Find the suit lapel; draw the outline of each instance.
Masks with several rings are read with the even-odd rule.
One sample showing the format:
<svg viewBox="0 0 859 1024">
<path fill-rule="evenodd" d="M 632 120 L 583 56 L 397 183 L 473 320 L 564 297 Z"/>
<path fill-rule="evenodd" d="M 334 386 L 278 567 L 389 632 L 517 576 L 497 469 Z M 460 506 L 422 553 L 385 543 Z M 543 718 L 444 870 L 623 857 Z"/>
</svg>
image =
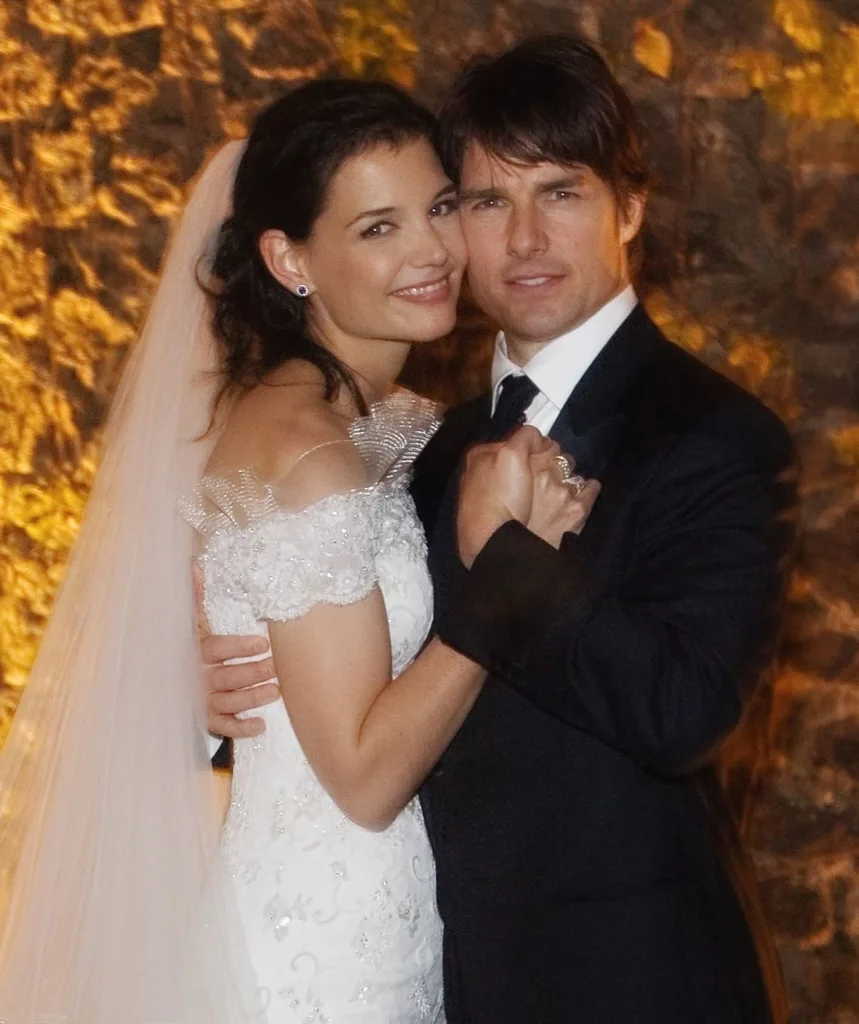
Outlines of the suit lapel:
<svg viewBox="0 0 859 1024">
<path fill-rule="evenodd" d="M 621 443 L 627 426 L 624 399 L 633 383 L 653 357 L 668 344 L 639 304 L 596 358 L 565 404 L 549 435 L 573 456 L 581 474 L 602 479 Z M 467 446 L 485 440 L 490 429 L 490 395 L 486 395 L 450 411 L 438 433 L 416 465 L 413 493 L 430 540 L 429 563 L 434 582 L 437 608 L 441 608 L 465 571 L 456 555 L 455 516 L 460 460 Z"/>
<path fill-rule="evenodd" d="M 574 456 L 578 470 L 585 476 L 601 479 L 609 466 L 627 426 L 627 414 L 624 409 L 624 399 L 633 383 L 662 347 L 667 343 L 639 304 L 605 346 L 574 389 L 550 432 L 550 436 L 559 443 L 563 450 Z"/>
<path fill-rule="evenodd" d="M 615 414 L 596 424 L 582 433 L 575 433 L 565 408 L 559 416 L 550 433 L 550 437 L 560 445 L 562 451 L 574 457 L 577 472 L 586 477 L 601 479 L 614 454 L 626 423 L 626 417 L 622 414 Z"/>
</svg>

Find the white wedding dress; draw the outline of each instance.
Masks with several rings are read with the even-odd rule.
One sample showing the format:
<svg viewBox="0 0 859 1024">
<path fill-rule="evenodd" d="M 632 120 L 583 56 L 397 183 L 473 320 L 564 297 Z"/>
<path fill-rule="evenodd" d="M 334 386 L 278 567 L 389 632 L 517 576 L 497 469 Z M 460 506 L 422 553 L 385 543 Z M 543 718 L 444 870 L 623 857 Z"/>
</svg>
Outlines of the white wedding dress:
<svg viewBox="0 0 859 1024">
<path fill-rule="evenodd" d="M 231 801 L 221 847 L 232 878 L 268 1024 L 438 1024 L 442 1022 L 441 925 L 436 908 L 434 867 L 419 804 L 415 797 L 386 831 L 374 833 L 350 822 L 324 790 L 304 756 L 282 701 L 262 709 L 267 728 L 262 737 L 236 741 Z M 400 390 L 353 423 L 350 434 L 374 483 L 361 490 L 329 495 L 296 512 L 285 510 L 283 496 L 247 472 L 203 478 L 196 493 L 183 503 L 183 513 L 201 535 L 206 614 L 212 631 L 221 634 L 266 634 L 266 621 L 298 618 L 319 602 L 346 604 L 362 599 L 378 584 L 384 597 L 390 630 L 393 677 L 405 670 L 420 650 L 431 624 L 432 598 L 423 532 L 407 489 L 411 464 L 438 424 L 432 404 Z"/>
</svg>

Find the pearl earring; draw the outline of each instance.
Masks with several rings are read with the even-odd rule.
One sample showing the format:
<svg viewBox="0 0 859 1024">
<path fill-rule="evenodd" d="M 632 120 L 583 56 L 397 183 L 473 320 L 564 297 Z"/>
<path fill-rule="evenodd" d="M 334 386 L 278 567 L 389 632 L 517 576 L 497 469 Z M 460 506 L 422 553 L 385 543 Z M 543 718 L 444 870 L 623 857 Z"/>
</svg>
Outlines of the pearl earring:
<svg viewBox="0 0 859 1024">
<path fill-rule="evenodd" d="M 306 298 L 310 294 L 310 290 L 308 286 L 304 284 L 299 284 L 296 289 L 297 295 L 302 298 Z"/>
</svg>

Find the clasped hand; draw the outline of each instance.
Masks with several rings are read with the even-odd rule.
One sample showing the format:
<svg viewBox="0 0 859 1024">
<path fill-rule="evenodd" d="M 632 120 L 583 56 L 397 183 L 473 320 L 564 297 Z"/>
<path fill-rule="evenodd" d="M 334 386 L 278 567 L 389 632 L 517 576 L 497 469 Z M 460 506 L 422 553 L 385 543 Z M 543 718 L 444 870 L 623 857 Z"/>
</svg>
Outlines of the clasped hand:
<svg viewBox="0 0 859 1024">
<path fill-rule="evenodd" d="M 523 427 L 504 442 L 474 446 L 468 454 L 460 485 L 457 531 L 460 557 L 469 568 L 486 542 L 501 525 L 514 518 L 548 543 L 558 548 L 565 532 L 582 530 L 601 487 L 596 480 L 587 481 L 582 491 L 563 482 L 566 473 L 555 460 L 561 453 L 557 444 L 544 438 L 534 427 Z M 237 738 L 253 736 L 265 731 L 264 719 L 247 714 L 281 698 L 271 657 L 265 657 L 268 647 L 267 639 L 257 636 L 235 637 L 209 635 L 205 623 L 201 574 L 195 567 L 195 584 L 209 731 L 215 735 Z M 248 658 L 260 659 L 237 665 L 228 661 Z M 573 458 L 566 456 L 571 473 L 575 468 Z"/>
<path fill-rule="evenodd" d="M 600 483 L 590 479 L 581 486 L 573 486 L 564 468 L 559 446 L 531 426 L 523 426 L 505 441 L 474 446 L 468 453 L 460 482 L 457 518 L 457 541 L 461 561 L 469 569 L 491 535 L 505 522 L 516 520 L 557 549 L 565 532 L 579 533 L 585 524 L 599 493 Z M 574 459 L 567 454 L 565 458 L 571 472 L 575 469 Z"/>
</svg>

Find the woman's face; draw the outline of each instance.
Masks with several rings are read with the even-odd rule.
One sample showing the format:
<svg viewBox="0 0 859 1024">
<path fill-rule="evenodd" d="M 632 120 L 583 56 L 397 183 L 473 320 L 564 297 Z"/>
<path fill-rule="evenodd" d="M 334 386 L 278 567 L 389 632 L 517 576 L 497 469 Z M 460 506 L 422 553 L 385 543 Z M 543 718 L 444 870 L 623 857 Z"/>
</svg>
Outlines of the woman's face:
<svg viewBox="0 0 859 1024">
<path fill-rule="evenodd" d="M 332 179 L 325 208 L 317 219 L 309 240 L 295 250 L 299 277 L 310 289 L 311 324 L 323 337 L 412 342 L 435 341 L 454 327 L 456 307 L 466 255 L 460 227 L 455 190 L 428 141 L 419 139 L 397 146 L 379 145 L 346 161 Z"/>
</svg>

